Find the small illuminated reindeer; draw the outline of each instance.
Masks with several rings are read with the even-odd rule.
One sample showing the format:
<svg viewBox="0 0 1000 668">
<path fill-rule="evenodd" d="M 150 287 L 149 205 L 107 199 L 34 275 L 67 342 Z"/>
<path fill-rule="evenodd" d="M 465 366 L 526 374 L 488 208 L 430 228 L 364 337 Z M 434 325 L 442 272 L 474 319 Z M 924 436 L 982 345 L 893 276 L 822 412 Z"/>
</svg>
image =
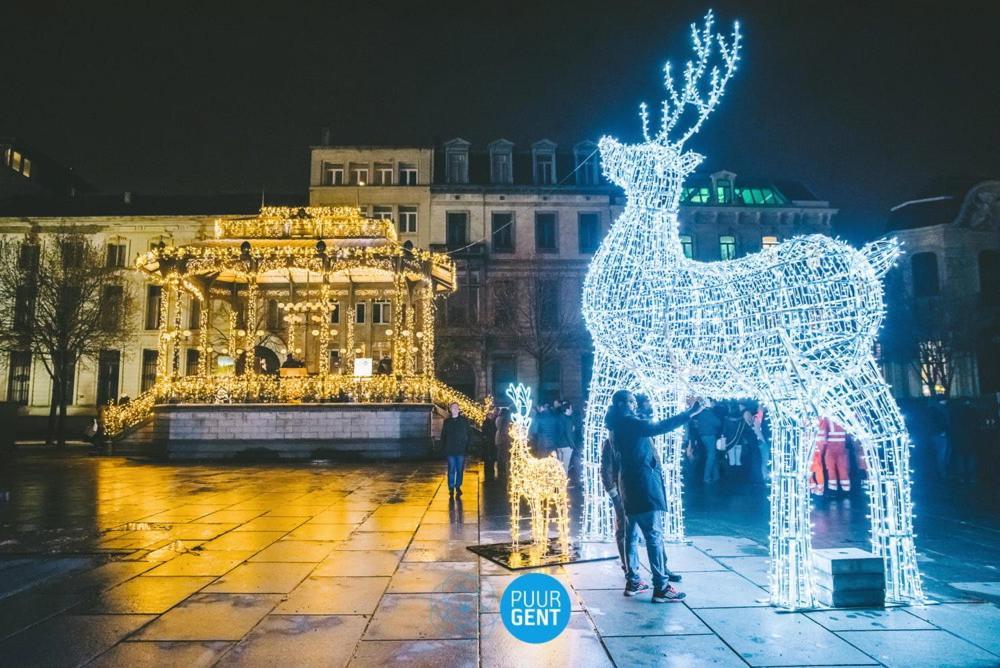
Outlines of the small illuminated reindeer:
<svg viewBox="0 0 1000 668">
<path fill-rule="evenodd" d="M 563 552 L 568 551 L 568 499 L 567 488 L 568 478 L 562 466 L 554 456 L 536 458 L 531 454 L 528 444 L 528 434 L 531 421 L 530 413 L 532 405 L 530 388 L 520 384 L 516 385 L 511 384 L 505 392 L 513 403 L 510 430 L 511 450 L 508 494 L 511 508 L 511 541 L 516 546 L 520 541 L 520 516 L 521 498 L 525 500 L 531 514 L 531 541 L 534 546 L 547 545 L 550 518 L 555 521 L 560 547 Z"/>
<path fill-rule="evenodd" d="M 586 422 L 584 536 L 610 536 L 611 514 L 599 481 L 600 446 L 606 435 L 602 420 L 613 393 L 620 388 L 647 393 L 659 411 L 679 410 L 688 394 L 723 398 L 756 397 L 770 407 L 773 429 L 771 504 L 771 601 L 790 608 L 813 606 L 808 473 L 818 420 L 823 415 L 837 420 L 862 442 L 869 465 L 868 487 L 873 551 L 886 560 L 886 596 L 891 602 L 923 598 L 913 539 L 909 476 L 909 442 L 901 416 L 873 356 L 873 345 L 884 314 L 882 278 L 899 254 L 895 242 L 877 242 L 859 250 L 821 234 L 792 238 L 774 247 L 732 261 L 700 262 L 685 257 L 678 235 L 678 208 L 684 180 L 704 158 L 683 148 L 718 104 L 739 60 L 740 36 L 738 23 L 729 37 L 713 32 L 713 15 L 709 12 L 702 27 L 690 26 L 696 59 L 687 63 L 679 91 L 667 65 L 664 80 L 667 93 L 659 132 L 651 136 L 645 104 L 641 108 L 644 142 L 630 146 L 606 136 L 599 143 L 605 176 L 625 190 L 627 204 L 593 259 L 584 285 L 583 312 L 596 349 Z M 667 439 L 663 455 L 669 511 L 665 531 L 669 539 L 683 540 L 680 433 Z M 715 51 L 721 64 L 709 65 Z"/>
</svg>

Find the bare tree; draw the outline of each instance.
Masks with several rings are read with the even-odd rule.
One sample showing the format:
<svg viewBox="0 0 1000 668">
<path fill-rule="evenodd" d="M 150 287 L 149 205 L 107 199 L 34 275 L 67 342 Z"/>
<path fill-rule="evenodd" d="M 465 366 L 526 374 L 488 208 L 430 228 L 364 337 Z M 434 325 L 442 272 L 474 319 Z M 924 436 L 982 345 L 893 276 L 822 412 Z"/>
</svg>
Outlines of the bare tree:
<svg viewBox="0 0 1000 668">
<path fill-rule="evenodd" d="M 65 445 L 65 424 L 74 370 L 82 358 L 96 358 L 101 350 L 121 347 L 134 333 L 133 314 L 134 296 L 122 268 L 99 246 L 79 233 L 59 233 L 45 237 L 44 242 L 34 233 L 20 238 L 7 237 L 0 242 L 0 349 L 8 352 L 21 351 L 41 360 L 53 383 L 52 409 L 50 413 L 48 441 Z"/>
<path fill-rule="evenodd" d="M 531 276 L 517 280 L 498 280 L 493 283 L 491 294 L 491 318 L 484 323 L 484 334 L 499 346 L 523 352 L 534 359 L 540 380 L 548 363 L 559 358 L 562 351 L 581 347 L 587 336 L 581 316 L 579 295 L 573 289 L 579 281 L 568 275 L 542 278 Z"/>
</svg>

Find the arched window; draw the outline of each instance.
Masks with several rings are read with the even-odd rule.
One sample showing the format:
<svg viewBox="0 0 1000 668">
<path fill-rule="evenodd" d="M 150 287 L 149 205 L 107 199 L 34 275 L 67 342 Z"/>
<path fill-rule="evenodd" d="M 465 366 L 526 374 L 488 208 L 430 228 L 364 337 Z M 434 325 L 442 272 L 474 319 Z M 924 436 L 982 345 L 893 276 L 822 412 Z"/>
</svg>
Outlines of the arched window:
<svg viewBox="0 0 1000 668">
<path fill-rule="evenodd" d="M 911 258 L 911 262 L 914 296 L 919 297 L 937 296 L 940 292 L 940 287 L 937 257 L 933 252 L 915 253 Z"/>
</svg>

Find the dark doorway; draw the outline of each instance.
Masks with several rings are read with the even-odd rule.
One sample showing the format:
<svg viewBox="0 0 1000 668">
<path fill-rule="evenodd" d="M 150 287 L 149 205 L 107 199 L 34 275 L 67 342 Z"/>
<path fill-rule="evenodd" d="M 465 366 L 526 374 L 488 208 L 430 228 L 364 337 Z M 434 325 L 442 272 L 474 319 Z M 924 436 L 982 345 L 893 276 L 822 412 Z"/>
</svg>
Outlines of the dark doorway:
<svg viewBox="0 0 1000 668">
<path fill-rule="evenodd" d="M 98 369 L 97 403 L 100 407 L 118 399 L 121 355 L 120 350 L 101 350 L 99 354 Z"/>
</svg>

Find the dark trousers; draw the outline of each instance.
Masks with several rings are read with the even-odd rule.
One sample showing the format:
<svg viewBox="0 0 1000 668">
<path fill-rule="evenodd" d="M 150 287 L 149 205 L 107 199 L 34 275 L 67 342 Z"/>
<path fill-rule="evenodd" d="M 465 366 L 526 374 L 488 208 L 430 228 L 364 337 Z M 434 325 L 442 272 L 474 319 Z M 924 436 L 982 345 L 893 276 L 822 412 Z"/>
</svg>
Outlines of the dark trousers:
<svg viewBox="0 0 1000 668">
<path fill-rule="evenodd" d="M 463 480 L 465 457 L 464 455 L 447 455 L 448 484 L 449 490 L 453 490 L 461 487 Z"/>
<path fill-rule="evenodd" d="M 486 446 L 483 453 L 484 473 L 484 479 L 487 481 L 494 480 L 497 460 L 497 451 L 495 447 Z"/>
<path fill-rule="evenodd" d="M 634 584 L 640 582 L 639 569 L 640 564 L 638 546 L 640 531 L 645 539 L 647 555 L 652 576 L 654 591 L 665 591 L 668 585 L 662 529 L 663 512 L 654 510 L 635 514 L 627 516 L 627 524 L 625 540 L 626 566 L 626 575 L 627 581 Z"/>
<path fill-rule="evenodd" d="M 621 496 L 619 494 L 611 497 L 612 502 L 615 515 L 615 538 L 617 547 L 620 557 L 622 569 L 627 575 L 627 562 L 625 548 L 625 534 L 627 521 Z"/>
</svg>

